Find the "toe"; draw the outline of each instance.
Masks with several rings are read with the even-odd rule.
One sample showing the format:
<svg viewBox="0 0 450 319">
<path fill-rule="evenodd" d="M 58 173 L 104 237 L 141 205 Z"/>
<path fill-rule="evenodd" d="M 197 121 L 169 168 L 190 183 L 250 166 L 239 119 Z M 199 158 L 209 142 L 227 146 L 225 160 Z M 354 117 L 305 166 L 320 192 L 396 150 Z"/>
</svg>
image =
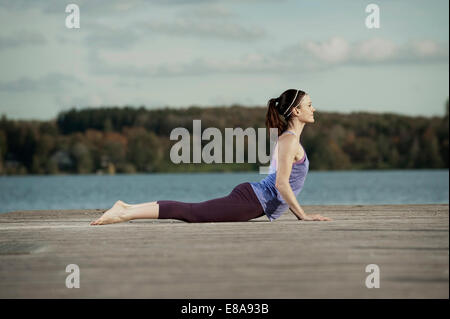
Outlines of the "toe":
<svg viewBox="0 0 450 319">
<path fill-rule="evenodd" d="M 101 218 L 98 219 L 92 222 L 93 225 L 98 225 L 101 220 Z"/>
</svg>

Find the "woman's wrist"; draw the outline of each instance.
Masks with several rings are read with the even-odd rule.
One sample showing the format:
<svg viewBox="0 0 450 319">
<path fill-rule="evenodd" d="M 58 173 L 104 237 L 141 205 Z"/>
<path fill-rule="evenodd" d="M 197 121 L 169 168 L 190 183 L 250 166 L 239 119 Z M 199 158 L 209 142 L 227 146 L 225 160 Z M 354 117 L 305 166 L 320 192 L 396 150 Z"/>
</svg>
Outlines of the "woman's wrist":
<svg viewBox="0 0 450 319">
<path fill-rule="evenodd" d="M 307 215 L 305 213 L 301 213 L 303 214 L 296 215 L 298 219 L 299 220 L 303 220 L 307 218 Z"/>
<path fill-rule="evenodd" d="M 295 210 L 292 208 L 290 208 L 290 211 L 296 216 L 298 220 L 302 220 L 308 217 L 308 216 L 300 207 L 300 210 Z"/>
</svg>

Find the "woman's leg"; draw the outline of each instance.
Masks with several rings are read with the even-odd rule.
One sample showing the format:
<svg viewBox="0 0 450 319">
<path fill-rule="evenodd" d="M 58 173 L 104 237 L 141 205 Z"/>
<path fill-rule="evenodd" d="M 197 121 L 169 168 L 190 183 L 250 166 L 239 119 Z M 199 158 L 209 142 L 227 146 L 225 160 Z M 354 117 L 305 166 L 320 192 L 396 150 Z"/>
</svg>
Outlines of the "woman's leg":
<svg viewBox="0 0 450 319">
<path fill-rule="evenodd" d="M 132 205 L 119 200 L 114 204 L 112 208 L 108 210 L 98 219 L 92 222 L 91 225 L 100 225 L 123 222 L 135 219 L 157 219 L 159 214 L 159 206 L 156 201 Z"/>
<path fill-rule="evenodd" d="M 250 220 L 264 215 L 264 212 L 254 192 L 249 183 L 242 183 L 235 187 L 229 195 L 224 197 L 209 200 L 197 203 L 189 203 L 174 201 L 156 201 L 159 205 L 159 219 L 176 219 L 188 222 L 241 222 Z"/>
<path fill-rule="evenodd" d="M 235 187 L 231 193 L 227 196 L 198 203 L 190 203 L 168 200 L 164 200 L 133 205 L 127 204 L 121 201 L 117 201 L 111 209 L 107 211 L 98 219 L 90 224 L 93 225 L 100 225 L 128 221 L 134 219 L 176 219 L 188 222 L 232 222 L 247 221 L 264 215 L 264 212 L 260 204 L 249 183 L 242 183 Z"/>
</svg>

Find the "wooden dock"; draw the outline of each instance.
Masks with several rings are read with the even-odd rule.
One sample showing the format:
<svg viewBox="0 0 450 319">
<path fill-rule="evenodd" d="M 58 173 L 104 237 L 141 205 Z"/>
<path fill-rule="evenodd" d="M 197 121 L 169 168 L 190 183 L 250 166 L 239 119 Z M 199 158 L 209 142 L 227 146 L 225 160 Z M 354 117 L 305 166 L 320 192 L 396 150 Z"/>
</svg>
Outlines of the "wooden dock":
<svg viewBox="0 0 450 319">
<path fill-rule="evenodd" d="M 101 210 L 31 211 L 0 214 L 0 298 L 268 298 L 449 298 L 449 205 L 412 205 L 338 206 L 304 206 L 306 213 L 320 213 L 335 220 L 328 222 L 299 222 L 289 211 L 272 223 L 265 217 L 242 223 L 199 223 L 193 224 L 172 220 L 142 220 L 103 226 L 90 226 L 89 222 L 100 215 Z M 367 289 L 365 282 L 367 275 L 365 269 L 368 264 L 377 264 L 380 270 L 380 288 Z M 67 288 L 65 282 L 68 275 L 65 268 L 69 264 L 77 264 L 80 270 L 80 288 Z"/>
</svg>

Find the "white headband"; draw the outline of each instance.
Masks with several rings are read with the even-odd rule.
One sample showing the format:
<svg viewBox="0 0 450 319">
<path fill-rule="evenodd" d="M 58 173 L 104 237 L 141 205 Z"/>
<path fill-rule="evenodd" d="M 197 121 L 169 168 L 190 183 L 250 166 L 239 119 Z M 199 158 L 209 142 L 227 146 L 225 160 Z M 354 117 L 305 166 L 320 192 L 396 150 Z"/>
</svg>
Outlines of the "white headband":
<svg viewBox="0 0 450 319">
<path fill-rule="evenodd" d="M 299 90 L 297 90 L 296 94 L 292 102 L 289 106 L 285 111 L 283 114 L 283 116 L 287 117 L 288 116 L 292 113 L 292 112 L 293 111 L 289 112 L 289 114 L 285 115 L 287 111 L 291 108 L 292 105 L 295 101 L 299 92 Z"/>
</svg>

